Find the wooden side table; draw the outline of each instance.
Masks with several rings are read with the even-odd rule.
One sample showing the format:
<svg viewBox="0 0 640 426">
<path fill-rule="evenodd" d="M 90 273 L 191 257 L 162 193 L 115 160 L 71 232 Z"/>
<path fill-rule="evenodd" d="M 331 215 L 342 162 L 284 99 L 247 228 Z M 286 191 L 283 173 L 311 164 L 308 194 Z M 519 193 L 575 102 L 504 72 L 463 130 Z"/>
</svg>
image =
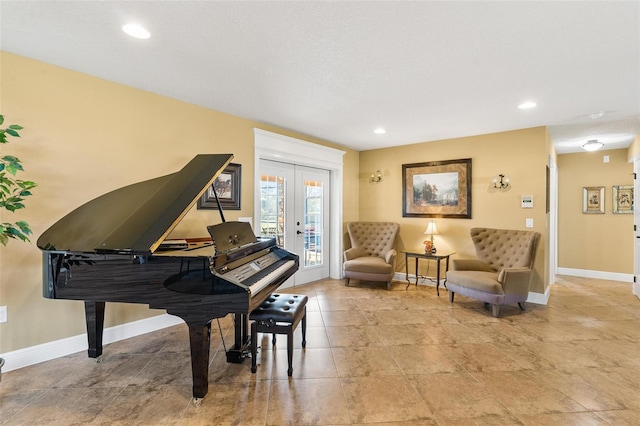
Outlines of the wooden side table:
<svg viewBox="0 0 640 426">
<path fill-rule="evenodd" d="M 433 254 L 421 252 L 411 252 L 405 251 L 405 275 L 408 283 L 406 288 L 407 290 L 411 283 L 408 274 L 408 258 L 415 258 L 415 268 L 416 286 L 417 286 L 419 278 L 424 278 L 436 283 L 436 287 L 437 295 L 439 296 L 440 275 L 441 267 L 441 261 L 445 259 L 445 276 L 443 284 L 446 289 L 446 273 L 449 268 L 449 259 L 451 255 L 455 254 L 455 253 Z M 420 276 L 418 273 L 419 259 L 436 260 L 436 277 L 432 277 Z"/>
</svg>

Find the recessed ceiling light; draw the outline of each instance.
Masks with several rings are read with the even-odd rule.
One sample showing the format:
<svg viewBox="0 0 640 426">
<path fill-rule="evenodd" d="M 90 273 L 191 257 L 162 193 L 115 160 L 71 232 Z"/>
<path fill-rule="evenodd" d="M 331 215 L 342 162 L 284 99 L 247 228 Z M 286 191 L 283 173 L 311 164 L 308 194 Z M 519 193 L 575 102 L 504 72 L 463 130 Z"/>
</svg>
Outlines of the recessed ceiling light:
<svg viewBox="0 0 640 426">
<path fill-rule="evenodd" d="M 133 37 L 140 39 L 147 39 L 151 36 L 150 32 L 140 25 L 133 23 L 123 25 L 122 29 L 124 32 Z"/>
<path fill-rule="evenodd" d="M 518 106 L 519 109 L 528 109 L 533 108 L 537 106 L 537 103 L 532 101 L 529 101 L 522 103 L 519 105 Z"/>
<path fill-rule="evenodd" d="M 598 141 L 598 140 L 593 139 L 595 140 L 590 140 L 585 143 L 582 147 L 584 150 L 592 152 L 592 151 L 596 151 L 603 147 L 604 145 L 603 143 Z"/>
<path fill-rule="evenodd" d="M 594 120 L 602 117 L 605 113 L 604 111 L 600 111 L 596 112 L 589 114 L 589 117 Z"/>
<path fill-rule="evenodd" d="M 386 132 L 387 131 L 383 128 L 378 128 L 374 130 L 374 133 L 377 134 L 385 134 Z"/>
</svg>

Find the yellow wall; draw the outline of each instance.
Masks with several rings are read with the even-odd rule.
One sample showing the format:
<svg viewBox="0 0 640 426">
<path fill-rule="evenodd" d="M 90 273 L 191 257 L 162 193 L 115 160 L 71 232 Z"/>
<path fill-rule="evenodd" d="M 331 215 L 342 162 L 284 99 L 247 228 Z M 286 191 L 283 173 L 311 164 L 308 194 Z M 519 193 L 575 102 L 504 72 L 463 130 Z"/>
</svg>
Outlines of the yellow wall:
<svg viewBox="0 0 640 426">
<path fill-rule="evenodd" d="M 558 202 L 558 225 L 559 229 L 558 250 L 558 267 L 565 268 L 611 272 L 633 274 L 633 214 L 612 214 L 612 185 L 632 185 L 633 164 L 628 162 L 626 148 L 588 153 L 562 154 L 558 156 L 559 175 Z M 598 187 L 605 186 L 605 214 L 583 214 L 583 187 Z M 609 156 L 609 163 L 603 163 L 603 156 Z"/>
<path fill-rule="evenodd" d="M 546 167 L 548 155 L 548 136 L 545 126 L 528 129 L 409 145 L 377 150 L 360 152 L 360 220 L 379 221 L 392 221 L 400 223 L 399 250 L 423 250 L 424 231 L 430 219 L 402 217 L 402 164 L 472 158 L 472 219 L 455 219 L 447 218 L 435 219 L 440 235 L 435 237 L 435 244 L 441 252 L 454 251 L 456 257 L 475 257 L 475 251 L 469 235 L 471 227 L 487 227 L 525 229 L 525 218 L 534 218 L 534 230 L 541 232 L 543 236 L 536 260 L 536 272 L 530 291 L 541 293 L 545 291 L 544 273 L 546 238 Z M 511 177 L 511 188 L 504 193 L 491 189 L 491 178 L 501 173 Z M 534 209 L 521 209 L 521 195 L 534 195 Z M 383 180 L 379 183 L 368 183 L 369 176 L 378 169 L 382 170 Z M 404 257 L 400 253 L 397 270 L 404 272 Z"/>
<path fill-rule="evenodd" d="M 253 128 L 256 127 L 344 150 L 344 190 L 345 220 L 358 220 L 358 152 L 313 138 L 182 102 L 4 52 L 0 52 L 1 112 L 9 122 L 24 126 L 21 141 L 6 145 L 3 150 L 20 158 L 26 169 L 20 178 L 36 181 L 39 185 L 26 203 L 27 208 L 14 215 L 3 213 L 2 221 L 26 220 L 31 226 L 34 234 L 31 245 L 12 240 L 6 248 L 0 247 L 0 305 L 8 306 L 8 322 L 0 325 L 0 353 L 6 352 L 85 333 L 83 306 L 81 302 L 43 299 L 41 253 L 35 243 L 39 235 L 56 221 L 81 204 L 109 191 L 126 185 L 177 171 L 197 153 L 234 153 L 234 162 L 242 164 L 242 211 L 226 211 L 226 220 L 233 220 L 240 216 L 253 216 L 253 193 L 254 169 Z M 193 208 L 172 236 L 206 236 L 206 225 L 219 222 L 218 212 Z M 164 313 L 149 310 L 146 305 L 107 304 L 106 327 Z"/>
</svg>

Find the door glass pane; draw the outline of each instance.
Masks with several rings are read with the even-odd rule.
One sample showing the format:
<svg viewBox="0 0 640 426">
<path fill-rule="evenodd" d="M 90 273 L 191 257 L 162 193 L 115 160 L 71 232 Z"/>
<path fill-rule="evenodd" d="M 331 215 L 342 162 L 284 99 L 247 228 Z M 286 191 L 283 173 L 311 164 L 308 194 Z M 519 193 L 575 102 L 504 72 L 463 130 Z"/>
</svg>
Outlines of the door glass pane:
<svg viewBox="0 0 640 426">
<path fill-rule="evenodd" d="M 323 224 L 323 183 L 320 181 L 304 180 L 304 195 L 305 199 L 304 204 L 304 265 L 307 266 L 319 265 L 323 262 L 322 258 Z"/>
<path fill-rule="evenodd" d="M 275 237 L 278 246 L 284 247 L 285 243 L 285 178 L 276 176 L 266 175 L 261 175 L 261 213 L 260 236 Z"/>
</svg>

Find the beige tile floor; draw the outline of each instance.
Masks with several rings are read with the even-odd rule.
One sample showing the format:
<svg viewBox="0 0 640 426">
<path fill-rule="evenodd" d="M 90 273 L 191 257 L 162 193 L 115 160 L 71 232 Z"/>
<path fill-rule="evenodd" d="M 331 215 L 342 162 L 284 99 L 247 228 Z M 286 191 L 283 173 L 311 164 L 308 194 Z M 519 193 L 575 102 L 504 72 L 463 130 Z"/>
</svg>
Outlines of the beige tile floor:
<svg viewBox="0 0 640 426">
<path fill-rule="evenodd" d="M 549 306 L 528 304 L 525 313 L 514 307 L 502 308 L 502 318 L 496 319 L 478 302 L 458 296 L 452 306 L 445 290 L 438 299 L 432 286 L 413 286 L 405 291 L 405 284 L 397 281 L 390 292 L 381 285 L 354 282 L 346 288 L 341 281 L 328 280 L 297 288 L 295 292 L 309 295 L 307 349 L 300 348 L 300 326 L 296 332 L 293 377 L 288 379 L 284 336 L 279 336 L 275 351 L 270 345 L 270 336 L 262 336 L 258 373 L 251 374 L 249 360 L 242 364 L 227 364 L 219 333 L 213 333 L 209 393 L 198 408 L 192 402 L 187 326 L 177 326 L 105 346 L 103 362 L 99 364 L 80 353 L 3 374 L 0 390 L 0 423 L 4 425 L 118 425 L 305 425 L 310 424 L 447 425 L 640 425 L 640 303 L 626 283 L 561 276 L 552 288 Z M 221 321 L 227 342 L 232 338 L 230 318 Z"/>
</svg>

